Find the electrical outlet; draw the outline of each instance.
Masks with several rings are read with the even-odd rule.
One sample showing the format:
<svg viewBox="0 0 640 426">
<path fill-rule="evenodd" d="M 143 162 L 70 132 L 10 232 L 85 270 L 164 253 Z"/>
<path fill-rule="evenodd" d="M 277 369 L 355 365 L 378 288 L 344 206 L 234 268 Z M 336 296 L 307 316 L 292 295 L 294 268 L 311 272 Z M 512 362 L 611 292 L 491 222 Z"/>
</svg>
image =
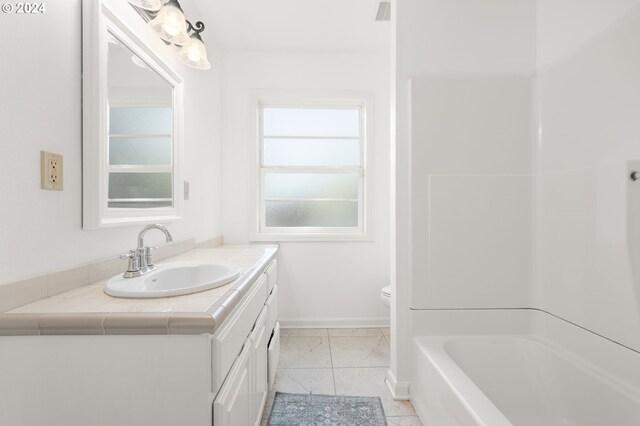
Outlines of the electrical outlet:
<svg viewBox="0 0 640 426">
<path fill-rule="evenodd" d="M 41 189 L 48 190 L 56 190 L 60 191 L 63 190 L 63 159 L 62 155 L 45 151 L 41 151 Z"/>
</svg>

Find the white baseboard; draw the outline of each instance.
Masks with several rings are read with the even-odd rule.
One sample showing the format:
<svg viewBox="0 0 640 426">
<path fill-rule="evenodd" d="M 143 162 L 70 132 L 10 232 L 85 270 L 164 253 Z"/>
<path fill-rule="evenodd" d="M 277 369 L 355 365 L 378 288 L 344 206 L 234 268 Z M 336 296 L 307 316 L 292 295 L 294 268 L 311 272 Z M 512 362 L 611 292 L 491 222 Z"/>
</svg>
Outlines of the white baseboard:
<svg viewBox="0 0 640 426">
<path fill-rule="evenodd" d="M 394 400 L 410 400 L 409 389 L 409 382 L 398 382 L 395 377 L 392 371 L 388 369 L 385 381 L 392 396 Z"/>
<path fill-rule="evenodd" d="M 368 328 L 389 327 L 390 323 L 390 317 L 382 317 L 380 318 L 278 318 L 282 328 Z"/>
</svg>

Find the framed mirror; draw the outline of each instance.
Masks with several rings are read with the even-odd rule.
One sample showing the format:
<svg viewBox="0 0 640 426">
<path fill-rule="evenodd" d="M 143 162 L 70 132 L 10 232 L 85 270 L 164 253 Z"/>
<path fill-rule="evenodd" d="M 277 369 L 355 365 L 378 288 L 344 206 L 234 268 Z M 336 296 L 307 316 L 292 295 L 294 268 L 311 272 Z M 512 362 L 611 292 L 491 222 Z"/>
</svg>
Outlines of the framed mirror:
<svg viewBox="0 0 640 426">
<path fill-rule="evenodd" d="M 132 224 L 176 220 L 180 218 L 180 173 L 182 142 L 182 80 L 153 48 L 116 14 L 125 12 L 135 14 L 134 10 L 122 9 L 126 2 L 111 6 L 109 0 L 84 0 L 83 5 L 83 228 L 90 229 Z M 148 30 L 141 19 L 138 30 Z"/>
</svg>

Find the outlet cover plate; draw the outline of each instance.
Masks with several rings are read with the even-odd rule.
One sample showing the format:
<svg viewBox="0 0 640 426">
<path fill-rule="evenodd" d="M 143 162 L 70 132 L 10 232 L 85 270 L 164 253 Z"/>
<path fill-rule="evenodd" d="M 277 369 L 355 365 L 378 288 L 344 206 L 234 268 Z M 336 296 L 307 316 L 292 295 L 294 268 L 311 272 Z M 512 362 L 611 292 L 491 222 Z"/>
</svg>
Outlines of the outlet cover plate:
<svg viewBox="0 0 640 426">
<path fill-rule="evenodd" d="M 41 151 L 41 189 L 48 190 L 56 190 L 60 191 L 63 190 L 63 159 L 62 155 L 45 151 Z"/>
</svg>

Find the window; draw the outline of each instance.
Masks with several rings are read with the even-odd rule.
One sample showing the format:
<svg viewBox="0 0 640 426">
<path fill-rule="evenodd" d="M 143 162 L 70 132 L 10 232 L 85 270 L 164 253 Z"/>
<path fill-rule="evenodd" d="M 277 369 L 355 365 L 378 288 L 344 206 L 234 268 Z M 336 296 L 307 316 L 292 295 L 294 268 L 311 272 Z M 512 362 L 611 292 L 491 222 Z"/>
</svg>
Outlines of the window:
<svg viewBox="0 0 640 426">
<path fill-rule="evenodd" d="M 258 103 L 259 167 L 259 220 L 258 239 L 286 240 L 366 237 L 365 227 L 366 159 L 366 100 L 325 99 L 321 101 L 308 101 L 298 99 L 297 103 L 269 102 L 264 101 Z"/>
<path fill-rule="evenodd" d="M 172 137 L 172 107 L 118 107 L 111 105 L 109 117 L 109 151 L 107 208 L 141 208 L 173 207 L 173 199 L 172 176 L 173 172 Z"/>
</svg>

